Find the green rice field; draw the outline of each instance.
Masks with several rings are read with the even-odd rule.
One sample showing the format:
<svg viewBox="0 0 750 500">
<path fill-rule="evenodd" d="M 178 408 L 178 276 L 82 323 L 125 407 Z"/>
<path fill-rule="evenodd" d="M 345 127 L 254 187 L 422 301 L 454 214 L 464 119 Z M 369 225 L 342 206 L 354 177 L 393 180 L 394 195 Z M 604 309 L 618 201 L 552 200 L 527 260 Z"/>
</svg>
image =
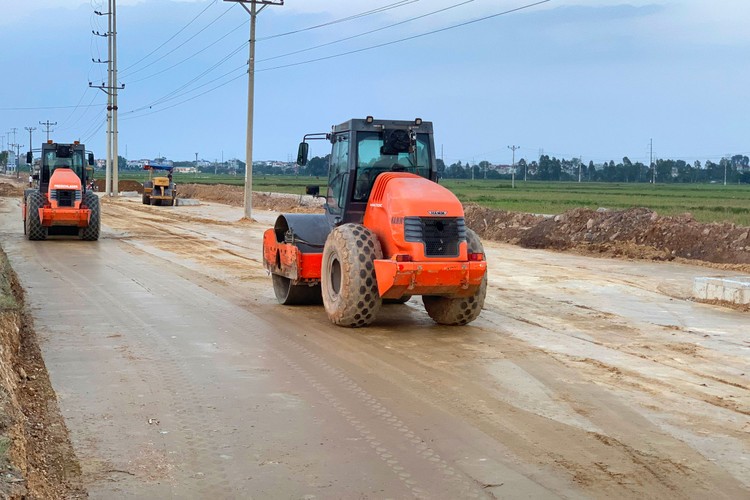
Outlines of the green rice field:
<svg viewBox="0 0 750 500">
<path fill-rule="evenodd" d="M 675 215 L 689 212 L 698 220 L 704 222 L 728 221 L 741 225 L 750 226 L 750 185 L 692 184 L 577 183 L 567 182 L 516 181 L 515 188 L 510 187 L 512 182 L 503 180 L 445 180 L 440 183 L 453 191 L 463 203 L 474 203 L 494 209 L 544 214 L 555 214 L 579 207 L 594 209 L 601 207 L 615 210 L 636 207 L 647 207 L 663 215 Z M 281 192 L 303 194 L 305 185 L 312 184 L 321 185 L 321 192 L 325 192 L 326 178 L 319 178 L 269 175 L 253 177 L 253 190 L 258 191 Z M 200 174 L 175 174 L 175 181 L 179 183 L 197 183 L 243 185 L 243 176 Z M 144 179 L 143 173 L 132 174 L 121 172 L 120 179 Z"/>
</svg>

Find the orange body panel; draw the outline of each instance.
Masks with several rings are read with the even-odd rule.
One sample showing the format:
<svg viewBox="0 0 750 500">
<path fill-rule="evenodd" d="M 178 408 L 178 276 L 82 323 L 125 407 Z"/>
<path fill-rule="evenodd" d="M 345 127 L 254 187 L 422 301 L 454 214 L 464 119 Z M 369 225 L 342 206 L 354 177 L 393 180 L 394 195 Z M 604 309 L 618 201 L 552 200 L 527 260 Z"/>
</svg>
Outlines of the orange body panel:
<svg viewBox="0 0 750 500">
<path fill-rule="evenodd" d="M 486 261 L 469 261 L 467 242 L 460 243 L 457 256 L 426 257 L 423 242 L 406 242 L 404 232 L 404 217 L 457 218 L 464 217 L 463 207 L 454 194 L 444 187 L 413 173 L 383 173 L 376 179 L 364 216 L 364 225 L 376 233 L 383 249 L 384 259 L 374 261 L 379 293 L 383 298 L 398 298 L 404 295 L 437 295 L 458 297 L 474 295 L 488 269 Z M 396 262 L 395 255 L 408 255 L 412 259 L 408 262 Z"/>
<path fill-rule="evenodd" d="M 53 190 L 76 190 L 81 191 L 82 189 L 80 178 L 71 169 L 65 168 L 59 168 L 55 170 L 50 178 L 47 196 L 47 201 L 52 208 L 58 208 L 57 201 L 51 196 L 50 192 Z M 73 208 L 78 209 L 80 206 L 80 200 L 75 202 Z M 65 209 L 71 210 L 70 206 Z"/>
<path fill-rule="evenodd" d="M 387 259 L 374 260 L 379 293 L 382 298 L 389 298 L 396 299 L 406 295 L 439 295 L 455 297 L 470 296 L 474 294 L 481 283 L 486 271 L 486 261 L 454 262 L 398 262 Z"/>
<path fill-rule="evenodd" d="M 468 261 L 467 246 L 464 242 L 459 246 L 459 254 L 454 257 L 429 258 L 425 256 L 424 244 L 417 242 L 406 242 L 404 236 L 404 218 L 409 216 L 426 217 L 464 217 L 463 207 L 454 194 L 447 189 L 429 180 L 410 173 L 394 173 L 382 174 L 378 176 L 373 187 L 364 216 L 363 225 L 376 233 L 381 243 L 384 257 L 388 258 L 397 254 L 410 254 L 413 261 Z"/>
<path fill-rule="evenodd" d="M 39 209 L 39 216 L 41 221 L 41 225 L 46 227 L 53 226 L 76 226 L 80 228 L 87 227 L 89 224 L 91 212 L 89 209 L 71 208 L 54 208 L 44 207 Z"/>
<path fill-rule="evenodd" d="M 295 281 L 300 280 L 310 281 L 311 280 L 319 280 L 321 276 L 322 253 L 303 253 L 294 245 L 277 242 L 274 229 L 269 229 L 264 232 L 263 243 L 264 267 L 271 272 L 288 278 Z"/>
</svg>

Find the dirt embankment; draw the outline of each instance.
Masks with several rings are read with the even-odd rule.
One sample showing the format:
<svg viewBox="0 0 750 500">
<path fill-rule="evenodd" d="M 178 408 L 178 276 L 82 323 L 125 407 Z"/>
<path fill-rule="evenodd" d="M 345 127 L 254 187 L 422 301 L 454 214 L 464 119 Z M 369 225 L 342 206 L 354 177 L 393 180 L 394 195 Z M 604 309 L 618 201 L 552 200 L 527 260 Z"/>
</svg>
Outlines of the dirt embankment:
<svg viewBox="0 0 750 500">
<path fill-rule="evenodd" d="M 78 486 L 80 469 L 72 449 L 64 422 L 57 406 L 55 394 L 51 386 L 31 324 L 31 320 L 24 310 L 23 301 L 23 292 L 3 252 L 0 247 L 0 498 L 84 498 L 86 493 Z"/>
<path fill-rule="evenodd" d="M 701 223 L 694 220 L 690 214 L 672 217 L 662 216 L 647 208 L 636 208 L 619 211 L 575 209 L 553 217 L 485 208 L 477 205 L 466 205 L 465 210 L 467 225 L 478 233 L 482 238 L 519 245 L 523 247 L 574 251 L 618 257 L 658 260 L 684 259 L 720 265 L 737 266 L 739 270 L 750 272 L 750 228 L 729 223 Z M 285 212 L 322 212 L 323 199 L 297 195 L 253 192 L 253 207 Z M 178 187 L 179 197 L 193 198 L 239 206 L 243 205 L 243 190 L 242 186 L 186 184 Z"/>
<path fill-rule="evenodd" d="M 304 195 L 277 193 L 259 192 L 253 191 L 253 204 L 255 208 L 289 213 L 302 212 L 311 213 L 322 212 L 323 199 Z M 178 197 L 183 198 L 193 198 L 236 206 L 243 206 L 244 200 L 244 188 L 240 186 L 192 184 L 178 185 Z"/>
<path fill-rule="evenodd" d="M 0 182 L 0 197 L 13 197 L 17 196 L 20 197 L 23 195 L 24 191 L 23 192 L 24 186 L 21 184 L 14 184 L 6 182 Z"/>
<path fill-rule="evenodd" d="M 118 192 L 138 192 L 139 194 L 143 194 L 143 187 L 142 183 L 134 180 L 118 180 Z M 104 192 L 105 188 L 105 179 L 100 178 L 95 180 L 96 190 L 100 192 Z"/>
<path fill-rule="evenodd" d="M 639 208 L 617 211 L 574 209 L 553 217 L 538 216 L 488 209 L 473 205 L 465 207 L 467 224 L 485 238 L 516 244 L 528 248 L 542 248 L 560 250 L 572 250 L 614 256 L 655 260 L 671 260 L 680 258 L 716 264 L 728 264 L 746 267 L 750 264 L 750 228 L 729 223 L 702 223 L 694 220 L 690 214 L 675 216 L 661 216 L 649 209 Z"/>
</svg>

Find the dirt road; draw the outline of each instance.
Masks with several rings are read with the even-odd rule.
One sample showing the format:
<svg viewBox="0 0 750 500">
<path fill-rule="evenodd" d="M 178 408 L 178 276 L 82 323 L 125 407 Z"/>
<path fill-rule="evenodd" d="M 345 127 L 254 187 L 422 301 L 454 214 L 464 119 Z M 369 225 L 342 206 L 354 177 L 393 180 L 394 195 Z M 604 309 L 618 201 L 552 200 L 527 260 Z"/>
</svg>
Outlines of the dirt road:
<svg viewBox="0 0 750 500">
<path fill-rule="evenodd" d="M 260 261 L 262 231 L 274 221 L 271 212 L 255 212 L 257 224 L 240 220 L 241 209 L 212 204 L 195 207 L 149 207 L 127 198 L 103 203 L 103 238 L 95 244 L 64 239 L 33 243 L 23 239 L 17 198 L 0 198 L 0 226 L 5 250 L 25 289 L 50 376 L 91 496 L 313 498 L 747 498 L 750 494 L 750 332 L 747 314 L 686 301 L 694 277 L 722 272 L 684 265 L 599 259 L 485 243 L 491 269 L 487 307 L 476 323 L 460 329 L 433 325 L 416 298 L 404 305 L 387 306 L 371 328 L 351 330 L 332 327 L 321 307 L 279 307 Z"/>
</svg>

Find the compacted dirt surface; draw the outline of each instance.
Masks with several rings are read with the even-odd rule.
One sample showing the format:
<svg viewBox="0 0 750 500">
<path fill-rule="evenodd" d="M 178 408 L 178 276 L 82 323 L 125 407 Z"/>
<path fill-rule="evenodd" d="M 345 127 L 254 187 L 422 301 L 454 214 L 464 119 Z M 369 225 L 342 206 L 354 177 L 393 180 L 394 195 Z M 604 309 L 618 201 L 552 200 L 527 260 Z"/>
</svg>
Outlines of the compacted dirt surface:
<svg viewBox="0 0 750 500">
<path fill-rule="evenodd" d="M 750 497 L 750 340 L 747 313 L 690 301 L 694 277 L 735 273 L 679 262 L 614 259 L 520 247 L 484 240 L 490 270 L 487 303 L 478 321 L 459 329 L 434 325 L 417 297 L 402 305 L 385 305 L 372 327 L 353 330 L 331 326 L 321 306 L 287 307 L 278 305 L 260 259 L 262 232 L 273 224 L 275 213 L 256 209 L 253 222 L 242 218 L 242 209 L 204 201 L 200 206 L 154 207 L 141 205 L 139 198 L 103 199 L 103 234 L 97 243 L 63 238 L 29 243 L 21 232 L 19 198 L 0 198 L 1 242 L 22 286 L 49 377 L 80 468 L 80 482 L 91 497 L 426 498 L 745 498 Z M 590 230 L 601 221 L 590 214 L 583 223 Z"/>
</svg>

